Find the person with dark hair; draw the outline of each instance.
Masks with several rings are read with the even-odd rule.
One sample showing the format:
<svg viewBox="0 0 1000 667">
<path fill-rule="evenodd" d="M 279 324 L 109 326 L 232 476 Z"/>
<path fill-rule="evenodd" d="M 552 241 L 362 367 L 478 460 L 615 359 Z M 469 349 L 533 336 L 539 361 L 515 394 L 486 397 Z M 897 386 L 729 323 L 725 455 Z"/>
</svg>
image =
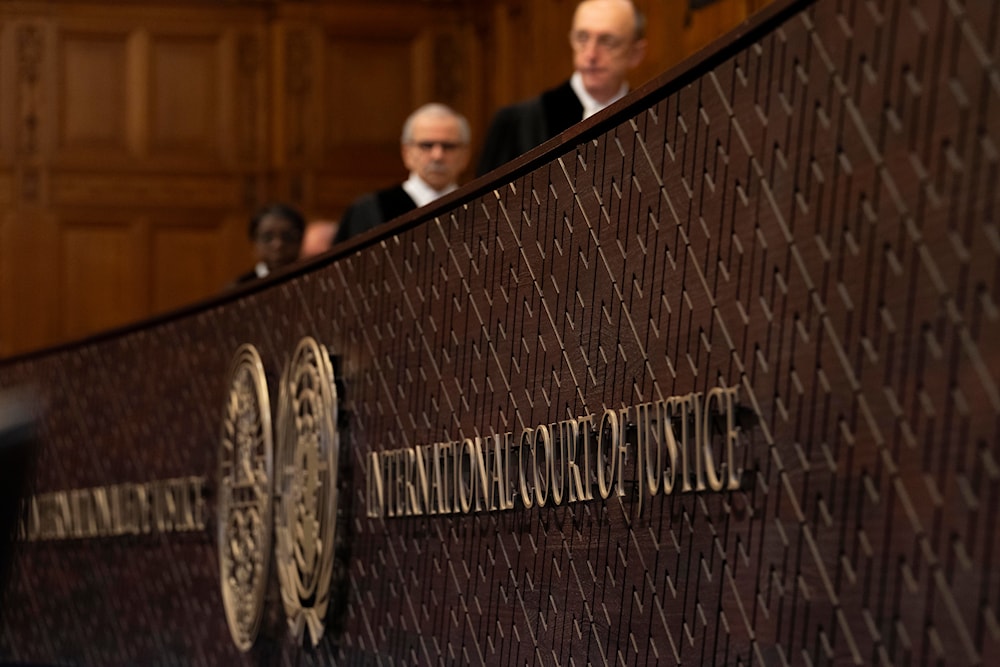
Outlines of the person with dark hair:
<svg viewBox="0 0 1000 667">
<path fill-rule="evenodd" d="M 262 278 L 274 271 L 298 260 L 305 227 L 305 219 L 299 211 L 289 205 L 281 203 L 274 203 L 261 208 L 251 217 L 248 227 L 249 238 L 254 245 L 257 263 L 253 270 L 238 277 L 234 282 L 238 284 Z"/>
<path fill-rule="evenodd" d="M 481 176 L 550 139 L 622 98 L 628 92 L 627 73 L 641 63 L 646 54 L 645 17 L 630 0 L 583 0 L 576 8 L 569 36 L 575 71 L 568 81 L 535 97 L 501 109 L 496 113 L 488 131 L 476 173 Z"/>
<path fill-rule="evenodd" d="M 470 129 L 466 118 L 444 104 L 431 103 L 422 106 L 409 115 L 404 124 L 401 139 L 401 153 L 405 166 L 411 171 L 408 180 L 392 187 L 362 195 L 347 210 L 340 221 L 334 243 L 340 242 L 435 200 L 457 189 L 457 179 L 469 162 Z"/>
</svg>

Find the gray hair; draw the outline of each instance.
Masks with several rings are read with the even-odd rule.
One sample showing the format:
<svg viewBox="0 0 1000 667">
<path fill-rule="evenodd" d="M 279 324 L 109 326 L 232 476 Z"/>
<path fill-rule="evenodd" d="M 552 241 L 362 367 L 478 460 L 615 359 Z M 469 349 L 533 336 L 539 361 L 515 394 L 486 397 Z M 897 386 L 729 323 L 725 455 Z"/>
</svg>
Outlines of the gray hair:
<svg viewBox="0 0 1000 667">
<path fill-rule="evenodd" d="M 440 103 L 428 103 L 420 107 L 411 113 L 404 123 L 401 138 L 401 143 L 406 144 L 412 142 L 412 132 L 415 121 L 421 116 L 433 116 L 441 118 L 454 118 L 458 124 L 460 139 L 463 144 L 469 144 L 471 137 L 470 127 L 466 118 L 448 106 Z"/>
</svg>

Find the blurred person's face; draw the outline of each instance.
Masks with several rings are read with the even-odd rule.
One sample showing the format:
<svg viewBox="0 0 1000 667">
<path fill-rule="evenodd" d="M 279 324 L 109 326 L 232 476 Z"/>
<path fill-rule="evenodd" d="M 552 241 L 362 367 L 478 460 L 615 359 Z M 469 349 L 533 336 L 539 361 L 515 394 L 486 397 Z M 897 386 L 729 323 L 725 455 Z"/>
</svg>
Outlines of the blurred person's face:
<svg viewBox="0 0 1000 667">
<path fill-rule="evenodd" d="M 469 158 L 469 148 L 462 139 L 459 123 L 456 119 L 448 116 L 422 115 L 414 119 L 409 140 L 401 146 L 403 162 L 410 171 L 415 173 L 434 189 L 439 190 L 457 182 L 458 177 L 468 164 Z"/>
<path fill-rule="evenodd" d="M 314 221 L 307 225 L 300 249 L 300 258 L 306 258 L 311 257 L 322 253 L 330 249 L 332 242 L 337 230 L 337 223 L 330 221 Z"/>
<path fill-rule="evenodd" d="M 635 12 L 630 2 L 623 0 L 588 0 L 578 5 L 570 34 L 570 43 L 574 53 L 574 67 L 581 74 L 585 90 L 599 102 L 605 102 L 617 94 L 626 78 L 628 71 L 639 65 L 645 54 L 646 40 L 636 40 Z"/>
<path fill-rule="evenodd" d="M 290 221 L 276 214 L 268 214 L 262 218 L 258 224 L 254 240 L 255 249 L 258 261 L 263 261 L 271 272 L 297 260 L 302 239 L 301 234 Z"/>
</svg>

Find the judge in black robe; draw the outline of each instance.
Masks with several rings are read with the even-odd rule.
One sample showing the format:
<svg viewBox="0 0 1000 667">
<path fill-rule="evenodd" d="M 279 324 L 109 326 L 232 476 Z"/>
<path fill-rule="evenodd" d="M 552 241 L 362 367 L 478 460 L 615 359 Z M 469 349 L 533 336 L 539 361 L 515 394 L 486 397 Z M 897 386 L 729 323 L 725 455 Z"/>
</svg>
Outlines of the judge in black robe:
<svg viewBox="0 0 1000 667">
<path fill-rule="evenodd" d="M 417 204 L 404 188 L 401 183 L 392 187 L 364 194 L 355 201 L 347 210 L 340 221 L 337 233 L 334 238 L 334 243 L 342 241 L 371 229 L 384 222 L 395 218 L 417 208 Z"/>
<path fill-rule="evenodd" d="M 485 174 L 552 138 L 623 97 L 628 89 L 626 74 L 641 63 L 646 51 L 645 19 L 630 0 L 585 0 L 577 6 L 570 35 L 575 71 L 570 80 L 531 99 L 500 109 L 490 125 L 477 167 L 477 175 Z"/>
<path fill-rule="evenodd" d="M 583 107 L 568 80 L 557 87 L 546 91 L 538 96 L 501 109 L 496 113 L 487 134 L 477 168 L 477 175 L 482 175 L 530 150 L 579 122 L 583 117 Z"/>
<path fill-rule="evenodd" d="M 401 152 L 404 164 L 410 171 L 410 177 L 402 184 L 362 195 L 347 210 L 341 218 L 334 243 L 344 241 L 417 208 L 457 189 L 457 179 L 468 163 L 470 130 L 465 118 L 445 105 L 432 103 L 422 106 L 411 114 L 404 125 L 401 141 Z"/>
</svg>

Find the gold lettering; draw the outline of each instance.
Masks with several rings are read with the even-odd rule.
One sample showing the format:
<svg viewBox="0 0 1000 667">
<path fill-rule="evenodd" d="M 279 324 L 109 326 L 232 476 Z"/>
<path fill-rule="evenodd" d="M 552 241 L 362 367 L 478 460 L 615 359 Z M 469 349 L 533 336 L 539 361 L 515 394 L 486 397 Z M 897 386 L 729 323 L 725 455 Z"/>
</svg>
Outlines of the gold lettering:
<svg viewBox="0 0 1000 667">
<path fill-rule="evenodd" d="M 581 500 L 594 500 L 592 483 L 594 478 L 591 453 L 593 452 L 594 443 L 593 438 L 593 423 L 594 417 L 591 413 L 578 419 L 580 429 L 582 433 L 583 467 L 583 475 L 582 480 L 583 486 Z M 596 456 L 594 460 L 596 463 Z"/>
<path fill-rule="evenodd" d="M 416 451 L 412 448 L 406 448 L 401 452 L 404 474 L 405 511 L 407 516 L 413 516 L 421 513 L 417 496 L 415 483 Z"/>
<path fill-rule="evenodd" d="M 472 443 L 473 447 L 471 454 L 471 459 L 473 483 L 472 485 L 475 498 L 475 503 L 476 511 L 480 511 L 488 508 L 490 490 L 491 486 L 490 481 L 490 477 L 487 471 L 486 459 L 483 450 L 483 440 L 478 435 Z M 473 482 L 478 481 L 478 486 Z"/>
<path fill-rule="evenodd" d="M 395 493 L 395 484 L 393 474 L 393 457 L 391 452 L 383 452 L 378 455 L 384 484 L 385 510 L 386 516 L 391 517 L 396 516 Z"/>
<path fill-rule="evenodd" d="M 734 452 L 735 446 L 738 436 L 738 429 L 735 418 L 736 405 L 739 386 L 735 385 L 726 391 L 726 429 L 725 438 L 726 456 L 728 477 L 727 490 L 735 490 L 740 488 L 740 474 L 737 470 Z"/>
<path fill-rule="evenodd" d="M 34 496 L 29 500 L 26 520 L 19 529 L 21 538 L 34 541 L 89 538 L 157 532 L 175 532 L 205 528 L 204 477 L 187 477 L 144 483 L 131 483 L 58 491 Z"/>
<path fill-rule="evenodd" d="M 41 539 L 42 532 L 42 528 L 39 503 L 41 503 L 37 497 L 33 497 L 30 501 L 29 508 L 29 516 L 27 524 L 27 539 L 32 541 Z"/>
<path fill-rule="evenodd" d="M 505 478 L 503 469 L 504 455 L 503 436 L 495 433 L 490 439 L 492 443 L 492 452 L 489 469 L 487 510 L 492 511 L 506 509 L 506 499 L 504 493 Z"/>
<path fill-rule="evenodd" d="M 173 527 L 173 523 L 170 508 L 172 501 L 170 493 L 170 486 L 167 482 L 166 484 L 157 484 L 151 485 L 150 492 L 153 523 L 158 531 L 164 532 Z"/>
<path fill-rule="evenodd" d="M 111 516 L 111 509 L 108 497 L 108 488 L 99 487 L 94 490 L 93 494 L 95 507 L 96 536 L 106 536 L 110 535 L 113 527 Z"/>
<path fill-rule="evenodd" d="M 68 519 L 68 524 L 66 528 L 67 538 L 78 538 L 83 536 L 79 533 L 81 525 L 80 516 L 79 502 L 78 498 L 79 494 L 78 490 L 71 490 L 66 492 L 67 504 L 69 510 Z"/>
<path fill-rule="evenodd" d="M 55 537 L 58 539 L 64 539 L 72 537 L 72 512 L 68 495 L 66 492 L 57 492 L 54 494 L 55 516 Z"/>
<path fill-rule="evenodd" d="M 577 463 L 578 440 L 579 434 L 579 422 L 575 419 L 571 419 L 561 423 L 561 439 L 564 444 L 564 448 L 566 464 L 566 485 L 568 489 L 568 502 L 575 502 L 585 498 L 580 468 Z"/>
<path fill-rule="evenodd" d="M 713 399 L 717 408 L 725 405 L 727 389 L 717 387 L 710 390 L 706 397 L 703 409 L 703 423 L 701 432 L 702 438 L 702 454 L 704 473 L 709 487 L 714 491 L 722 491 L 727 483 L 717 473 L 711 445 L 713 440 L 712 417 L 712 411 Z M 725 447 L 725 434 L 722 446 Z M 721 410 L 718 411 L 721 417 Z"/>
<path fill-rule="evenodd" d="M 619 422 L 619 414 L 615 411 L 607 408 L 602 417 L 598 437 L 596 458 L 598 489 L 602 499 L 607 499 L 611 493 L 617 466 L 620 435 Z"/>
<path fill-rule="evenodd" d="M 461 442 L 456 458 L 456 487 L 458 492 L 457 496 L 459 501 L 458 510 L 466 514 L 470 512 L 472 505 L 474 465 L 474 445 L 471 438 L 467 438 Z M 468 476 L 464 473 L 468 468 Z"/>
<path fill-rule="evenodd" d="M 428 473 L 428 467 L 429 463 L 428 459 L 432 457 L 432 450 L 430 446 L 414 447 L 414 463 L 416 492 L 418 495 L 419 514 L 432 513 L 431 500 L 431 496 L 430 477 Z"/>
<path fill-rule="evenodd" d="M 703 447 L 700 446 L 704 438 L 703 427 L 704 425 L 702 415 L 704 411 L 703 396 L 702 392 L 696 392 L 691 395 L 692 421 L 695 429 L 693 441 L 685 442 L 685 448 L 688 453 L 694 448 L 696 486 L 695 491 L 703 491 L 707 488 L 704 477 L 704 468 Z"/>
<path fill-rule="evenodd" d="M 514 498 L 516 493 L 515 478 L 513 473 L 512 458 L 512 452 L 514 445 L 514 434 L 511 432 L 505 432 L 502 437 L 502 442 L 503 458 L 501 466 L 503 483 L 502 485 L 503 491 L 501 495 L 503 502 L 501 509 L 509 510 L 514 508 Z"/>
<path fill-rule="evenodd" d="M 189 478 L 177 478 L 169 481 L 168 510 L 170 514 L 171 526 L 169 530 L 174 532 L 193 529 L 190 520 L 190 498 L 193 491 L 193 484 Z"/>
<path fill-rule="evenodd" d="M 672 398 L 667 400 L 658 402 L 658 413 L 660 417 L 661 432 L 666 451 L 669 468 L 664 470 L 661 483 L 664 495 L 669 495 L 673 493 L 676 487 L 676 480 L 678 468 L 678 459 L 679 455 L 677 442 L 673 424 L 673 409 L 676 405 Z"/>
<path fill-rule="evenodd" d="M 605 411 L 598 418 L 592 414 L 522 429 L 519 440 L 509 432 L 371 454 L 367 464 L 366 492 L 370 517 L 513 510 L 519 497 L 522 509 L 593 500 L 595 482 L 600 499 L 627 493 L 624 478 L 631 448 L 635 447 L 635 471 L 640 512 L 644 496 L 667 495 L 680 492 L 721 491 L 739 488 L 739 473 L 735 464 L 735 449 L 739 431 L 735 403 L 739 388 L 718 386 L 705 393 L 697 392 Z M 107 500 L 96 497 L 72 498 L 74 512 L 70 523 L 54 521 L 55 530 L 107 524 Z M 154 516 L 177 522 L 176 491 L 169 487 L 160 510 L 160 496 L 153 494 Z M 142 489 L 130 490 L 125 512 L 135 512 L 130 503 L 143 507 Z M 45 525 L 45 508 L 39 506 L 40 525 Z M 111 502 L 111 518 L 115 516 L 115 502 Z M 53 516 L 61 516 L 54 505 Z"/>
<path fill-rule="evenodd" d="M 77 538 L 82 537 L 80 530 L 81 526 L 79 500 L 79 491 L 74 489 L 66 492 L 69 514 L 68 516 L 69 520 L 66 531 L 69 538 Z"/>
<path fill-rule="evenodd" d="M 183 530 L 185 531 L 196 530 L 197 526 L 194 518 L 193 505 L 193 501 L 200 493 L 198 479 L 193 477 L 179 479 L 180 491 L 177 498 L 178 502 L 177 519 L 175 523 L 174 530 L 178 531 Z"/>
<path fill-rule="evenodd" d="M 538 507 L 545 507 L 549 497 L 552 483 L 551 479 L 552 461 L 552 449 L 551 436 L 548 425 L 540 425 L 535 431 L 532 450 L 533 473 L 535 496 L 535 501 Z M 539 475 L 538 454 L 538 448 L 540 440 L 543 452 L 541 473 Z"/>
<path fill-rule="evenodd" d="M 55 506 L 54 498 L 53 494 L 47 494 L 39 499 L 40 527 L 39 531 L 42 539 L 57 539 L 56 531 Z"/>
<path fill-rule="evenodd" d="M 629 414 L 629 408 L 623 408 L 619 410 L 619 436 L 616 442 L 617 446 L 615 453 L 617 460 L 615 464 L 616 470 L 616 477 L 617 495 L 621 496 L 625 496 L 625 489 L 623 480 L 625 465 L 625 458 L 627 454 L 627 430 L 626 426 L 630 423 Z"/>
<path fill-rule="evenodd" d="M 438 499 L 438 513 L 443 514 L 451 511 L 448 497 L 447 472 L 447 463 L 446 458 L 451 447 L 450 443 L 435 443 L 434 469 L 435 485 L 437 489 Z"/>
<path fill-rule="evenodd" d="M 149 500 L 146 486 L 140 483 L 131 485 L 134 495 L 136 522 L 136 534 L 146 534 L 149 522 L 148 514 L 149 506 Z"/>
<path fill-rule="evenodd" d="M 194 503 L 192 511 L 193 525 L 194 529 L 203 531 L 206 526 L 205 493 L 205 477 L 191 477 L 193 485 Z"/>
<path fill-rule="evenodd" d="M 462 450 L 462 441 L 454 441 L 448 444 L 450 444 L 446 461 L 448 470 L 449 498 L 450 510 L 454 513 L 460 512 L 462 507 L 460 494 L 462 485 L 461 472 Z"/>
<path fill-rule="evenodd" d="M 641 475 L 640 479 L 645 480 L 644 489 L 647 494 L 654 497 L 659 491 L 662 483 L 662 462 L 663 452 L 660 444 L 660 432 L 657 427 L 658 415 L 657 405 L 651 402 L 637 406 L 637 469 Z M 640 505 L 643 494 L 639 493 Z"/>
<path fill-rule="evenodd" d="M 137 505 L 134 490 L 134 485 L 126 483 L 121 485 L 120 492 L 121 496 L 123 523 L 123 530 L 122 534 L 137 534 L 139 525 Z"/>
<path fill-rule="evenodd" d="M 110 535 L 119 535 L 123 534 L 122 527 L 121 498 L 119 485 L 113 485 L 108 488 L 108 496 L 111 515 L 111 526 L 109 532 Z"/>
<path fill-rule="evenodd" d="M 405 455 L 405 450 L 397 450 L 393 454 L 394 479 L 397 516 L 407 516 L 407 502 L 405 484 L 406 480 Z"/>
<path fill-rule="evenodd" d="M 443 491 L 441 487 L 442 481 L 442 476 L 440 463 L 441 453 L 440 443 L 434 443 L 432 446 L 432 458 L 431 456 L 432 472 L 431 490 L 432 496 L 432 514 L 439 514 L 444 512 Z"/>
<path fill-rule="evenodd" d="M 551 496 L 553 506 L 562 506 L 564 495 L 564 486 L 566 482 L 566 446 L 565 439 L 562 434 L 562 423 L 554 423 L 549 428 L 549 433 L 551 440 L 550 447 L 551 461 L 550 472 Z"/>
<path fill-rule="evenodd" d="M 694 489 L 691 484 L 689 443 L 690 441 L 689 430 L 689 406 L 692 400 L 692 394 L 682 397 L 673 397 L 669 400 L 677 410 L 676 416 L 679 418 L 681 435 L 679 445 L 679 450 L 681 462 L 680 470 L 682 486 L 680 491 L 685 492 L 693 491 Z"/>
<path fill-rule="evenodd" d="M 529 489 L 528 482 L 528 478 L 525 471 L 524 456 L 526 451 L 533 454 L 533 430 L 529 428 L 525 428 L 522 433 L 519 445 L 518 457 L 519 483 L 519 494 L 525 509 L 531 509 L 534 503 L 533 500 L 534 486 Z"/>
</svg>

